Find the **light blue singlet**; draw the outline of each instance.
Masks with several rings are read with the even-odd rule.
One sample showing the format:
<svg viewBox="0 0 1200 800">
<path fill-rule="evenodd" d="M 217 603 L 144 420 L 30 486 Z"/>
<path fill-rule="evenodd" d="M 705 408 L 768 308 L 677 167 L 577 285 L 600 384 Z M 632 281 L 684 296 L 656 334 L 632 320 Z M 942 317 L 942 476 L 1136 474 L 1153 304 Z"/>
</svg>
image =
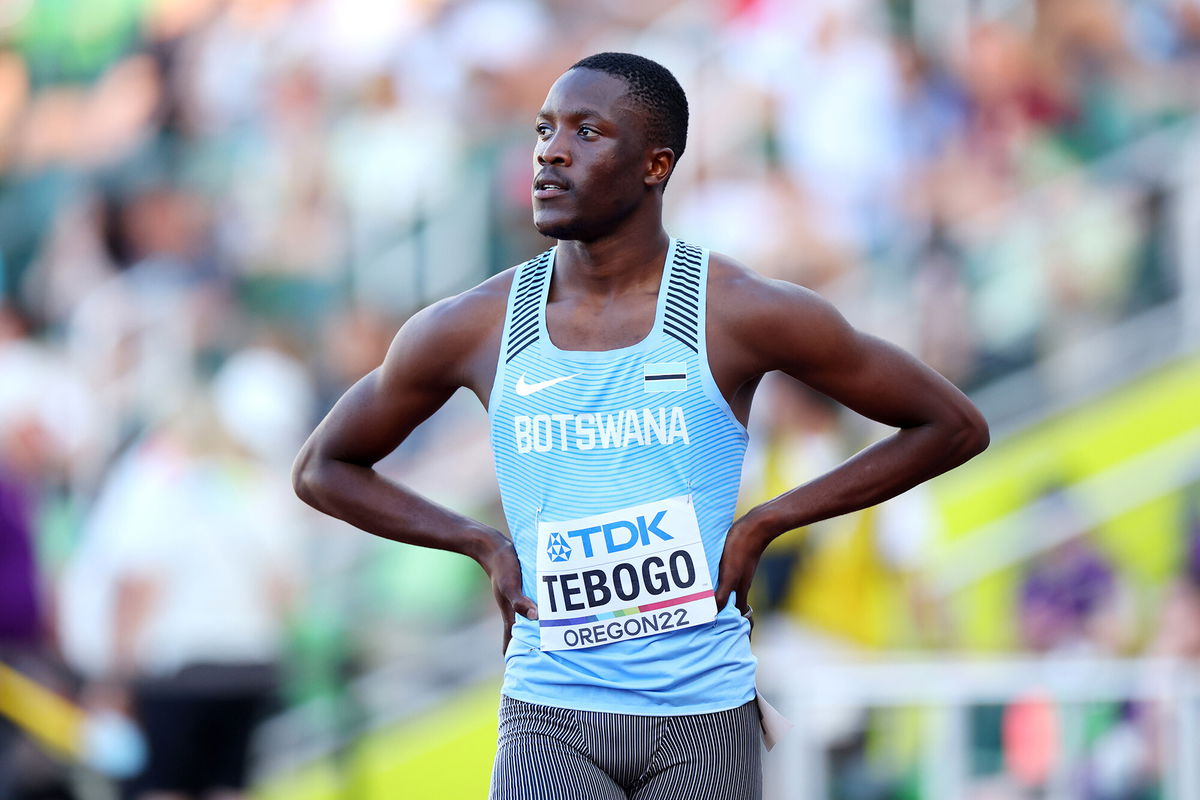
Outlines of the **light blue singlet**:
<svg viewBox="0 0 1200 800">
<path fill-rule="evenodd" d="M 513 279 L 496 377 L 489 404 L 492 445 L 506 517 L 522 568 L 524 592 L 539 603 L 539 621 L 518 616 L 507 653 L 503 695 L 528 702 L 593 711 L 653 715 L 695 714 L 734 708 L 754 698 L 755 659 L 749 648 L 748 625 L 731 603 L 717 615 L 712 597 L 725 536 L 734 514 L 747 435 L 717 388 L 708 367 L 704 334 L 708 251 L 672 239 L 667 255 L 653 328 L 645 340 L 610 351 L 561 351 L 547 334 L 545 310 L 554 264 L 554 248 L 520 266 Z"/>
</svg>

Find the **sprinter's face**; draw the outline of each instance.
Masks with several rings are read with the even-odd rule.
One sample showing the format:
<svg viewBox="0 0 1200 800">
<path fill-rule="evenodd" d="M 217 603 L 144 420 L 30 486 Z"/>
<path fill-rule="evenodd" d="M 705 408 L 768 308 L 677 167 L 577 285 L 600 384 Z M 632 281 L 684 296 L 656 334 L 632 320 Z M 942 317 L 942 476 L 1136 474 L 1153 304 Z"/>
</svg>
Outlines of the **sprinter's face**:
<svg viewBox="0 0 1200 800">
<path fill-rule="evenodd" d="M 652 171 L 651 149 L 647 146 L 645 128 L 636 106 L 626 98 L 627 86 L 622 79 L 593 69 L 575 68 L 562 75 L 551 88 L 535 123 L 537 138 L 534 155 L 533 207 L 535 228 L 545 235 L 559 239 L 591 240 L 610 232 L 646 201 L 648 193 L 654 192 L 658 179 L 647 181 L 648 171 Z"/>
</svg>

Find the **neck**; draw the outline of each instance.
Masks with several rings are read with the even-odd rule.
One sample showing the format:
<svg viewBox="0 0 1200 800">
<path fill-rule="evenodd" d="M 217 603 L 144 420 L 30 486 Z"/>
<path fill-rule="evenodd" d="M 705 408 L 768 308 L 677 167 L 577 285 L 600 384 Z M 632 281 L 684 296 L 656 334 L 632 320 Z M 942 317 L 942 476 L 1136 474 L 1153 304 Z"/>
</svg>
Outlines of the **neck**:
<svg viewBox="0 0 1200 800">
<path fill-rule="evenodd" d="M 569 240 L 559 241 L 556 260 L 556 280 L 562 288 L 600 294 L 613 294 L 636 289 L 645 283 L 659 281 L 669 243 L 669 238 L 662 224 L 660 215 L 647 216 L 644 220 L 635 219 L 611 234 L 590 241 Z"/>
</svg>

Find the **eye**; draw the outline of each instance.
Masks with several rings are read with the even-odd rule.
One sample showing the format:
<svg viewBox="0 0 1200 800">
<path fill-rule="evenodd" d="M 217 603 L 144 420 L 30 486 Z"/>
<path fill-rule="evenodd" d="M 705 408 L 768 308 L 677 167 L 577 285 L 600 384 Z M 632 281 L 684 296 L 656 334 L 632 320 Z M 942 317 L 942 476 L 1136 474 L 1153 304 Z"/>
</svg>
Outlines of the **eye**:
<svg viewBox="0 0 1200 800">
<path fill-rule="evenodd" d="M 545 122 L 535 124 L 535 130 L 540 139 L 545 139 L 550 134 L 551 130 L 550 126 Z"/>
<path fill-rule="evenodd" d="M 585 138 L 593 138 L 599 135 L 598 131 L 590 126 L 584 125 L 579 130 L 579 135 Z"/>
</svg>

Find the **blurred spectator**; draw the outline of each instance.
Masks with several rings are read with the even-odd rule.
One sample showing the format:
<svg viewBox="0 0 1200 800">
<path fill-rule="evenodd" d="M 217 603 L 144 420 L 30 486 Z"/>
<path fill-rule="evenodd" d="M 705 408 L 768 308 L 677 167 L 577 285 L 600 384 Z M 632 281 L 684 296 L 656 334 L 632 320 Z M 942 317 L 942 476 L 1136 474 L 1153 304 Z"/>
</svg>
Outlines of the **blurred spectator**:
<svg viewBox="0 0 1200 800">
<path fill-rule="evenodd" d="M 212 392 L 220 428 L 265 468 L 276 474 L 287 473 L 298 449 L 310 432 L 316 403 L 313 382 L 305 366 L 294 358 L 269 346 L 257 346 L 240 350 L 229 357 L 217 373 L 212 383 Z"/>
<path fill-rule="evenodd" d="M 1019 591 L 1017 618 L 1022 646 L 1036 653 L 1075 653 L 1096 651 L 1114 655 L 1122 653 L 1131 642 L 1127 591 L 1115 566 L 1089 539 L 1072 500 L 1063 489 L 1055 488 L 1044 493 L 1034 507 L 1041 510 L 1038 536 L 1051 543 L 1050 547 L 1029 562 Z"/>
<path fill-rule="evenodd" d="M 93 665 L 105 664 L 119 685 L 130 685 L 132 710 L 147 736 L 149 759 L 145 772 L 134 781 L 138 792 L 198 797 L 214 790 L 235 798 L 245 786 L 250 735 L 277 692 L 286 624 L 299 587 L 303 551 L 297 512 L 277 469 L 269 473 L 232 434 L 208 396 L 196 394 L 164 424 L 138 443 L 103 488 L 77 560 L 75 581 L 92 581 L 91 590 L 109 598 L 111 616 L 95 620 L 112 638 L 93 637 Z M 97 692 L 100 701 L 111 701 L 112 693 Z"/>
<path fill-rule="evenodd" d="M 40 393 L 50 388 L 56 374 L 44 353 L 34 346 L 23 347 L 19 336 L 28 329 L 13 309 L 0 306 L 0 373 L 7 383 L 0 390 L 0 669 L 13 669 L 49 690 L 70 696 L 74 687 L 58 659 L 54 640 L 52 571 L 44 556 L 47 548 L 39 524 L 52 487 L 62 480 L 67 445 L 60 436 L 69 438 L 72 419 L 54 420 L 40 404 L 48 399 Z M 0 796 L 19 800 L 67 798 L 71 796 L 61 766 L 21 728 L 39 722 L 17 716 L 13 720 L 0 715 Z M 18 698 L 9 697 L 3 707 L 10 713 L 22 710 Z"/>
<path fill-rule="evenodd" d="M 1170 687 L 1200 661 L 1200 484 L 1194 484 L 1185 489 L 1182 512 L 1181 563 L 1178 573 L 1166 588 L 1146 649 L 1148 655 L 1162 660 L 1146 681 L 1151 695 Z M 1156 782 L 1175 759 L 1170 728 L 1187 709 L 1161 702 L 1146 702 L 1134 708 L 1123 728 L 1109 740 L 1102 740 L 1097 748 L 1098 771 L 1108 784 L 1118 787 L 1155 788 Z"/>
<path fill-rule="evenodd" d="M 35 495 L 37 491 L 39 462 L 45 453 L 44 432 L 31 420 L 0 433 L 0 668 L 15 669 L 40 682 L 47 681 L 50 638 L 46 605 L 48 594 L 42 580 L 41 567 L 35 553 L 34 528 Z M 56 764 L 20 731 L 19 721 L 0 716 L 0 796 L 14 799 L 68 797 L 63 777 Z"/>
<path fill-rule="evenodd" d="M 5 656 L 14 651 L 34 652 L 45 644 L 46 616 L 43 606 L 45 598 L 34 551 L 33 528 L 33 476 L 28 474 L 28 459 L 37 457 L 36 452 L 43 447 L 37 440 L 45 435 L 31 422 L 8 431 L 0 444 L 0 544 L 0 650 Z"/>
<path fill-rule="evenodd" d="M 67 343 L 75 363 L 86 373 L 108 420 L 112 451 L 140 430 L 174 412 L 190 389 L 195 360 L 210 344 L 205 338 L 227 332 L 215 326 L 230 322 L 219 320 L 218 291 L 206 261 L 210 256 L 203 243 L 203 210 L 195 196 L 173 188 L 157 187 L 137 192 L 129 198 L 115 198 L 107 210 L 107 235 L 118 273 L 98 284 L 77 303 L 70 318 Z"/>
<path fill-rule="evenodd" d="M 893 221 L 901 166 L 899 142 L 899 74 L 893 54 L 874 26 L 878 21 L 868 2 L 815 2 L 801 5 L 763 1 L 742 17 L 748 34 L 737 56 L 753 65 L 774 100 L 773 128 L 782 162 L 802 188 L 816 199 L 815 209 L 821 229 L 838 240 L 870 248 L 882 243 Z"/>
<path fill-rule="evenodd" d="M 1017 602 L 1017 621 L 1021 647 L 1036 653 L 1059 657 L 1095 654 L 1115 656 L 1123 654 L 1132 643 L 1133 629 L 1131 624 L 1128 590 L 1118 568 L 1091 540 L 1074 501 L 1063 487 L 1048 488 L 1032 505 L 1038 512 L 1035 536 L 1050 545 L 1026 564 Z M 1057 766 L 1070 756 L 1065 717 L 1069 712 L 1051 696 L 1033 688 L 1003 709 L 1001 718 L 1003 757 L 1008 773 L 1027 794 L 1050 792 Z M 1079 796 L 1097 800 L 1133 800 L 1144 795 L 1122 775 L 1129 749 L 1142 746 L 1125 703 L 1094 703 L 1091 709 L 1095 754 L 1107 753 L 1109 761 L 1092 763 L 1083 758 L 1074 768 L 1073 783 L 1078 783 Z M 992 721 L 988 717 L 976 715 L 976 724 Z"/>
</svg>

